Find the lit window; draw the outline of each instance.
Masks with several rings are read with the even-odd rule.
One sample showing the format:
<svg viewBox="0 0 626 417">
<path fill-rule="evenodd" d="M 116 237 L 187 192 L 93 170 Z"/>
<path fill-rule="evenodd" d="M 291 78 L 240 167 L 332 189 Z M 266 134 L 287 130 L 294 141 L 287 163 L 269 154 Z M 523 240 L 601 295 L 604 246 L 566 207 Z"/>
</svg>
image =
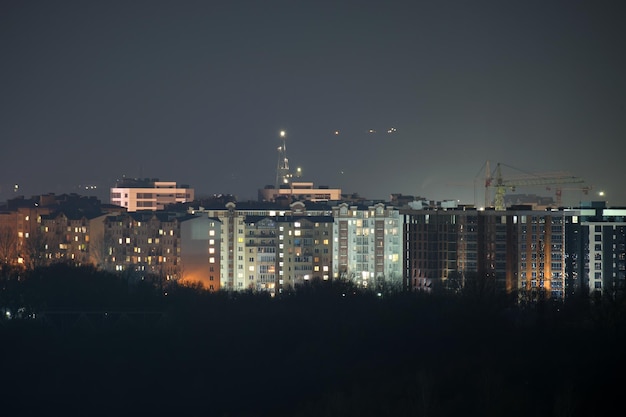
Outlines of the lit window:
<svg viewBox="0 0 626 417">
<path fill-rule="evenodd" d="M 209 259 L 209 263 L 215 263 L 215 259 L 214 257 L 210 257 Z"/>
</svg>

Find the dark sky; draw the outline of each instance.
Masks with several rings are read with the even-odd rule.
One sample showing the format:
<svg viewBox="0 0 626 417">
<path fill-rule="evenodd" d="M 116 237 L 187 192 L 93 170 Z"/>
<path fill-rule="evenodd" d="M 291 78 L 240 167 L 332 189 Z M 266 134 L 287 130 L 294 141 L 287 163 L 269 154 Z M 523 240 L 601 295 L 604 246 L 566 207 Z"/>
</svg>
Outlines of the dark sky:
<svg viewBox="0 0 626 417">
<path fill-rule="evenodd" d="M 596 199 L 597 191 L 603 190 L 610 205 L 626 205 L 626 145 L 626 15 L 623 1 L 316 1 L 24 1 L 4 0 L 0 6 L 0 200 L 14 197 L 13 184 L 19 184 L 19 194 L 80 192 L 78 185 L 98 184 L 100 197 L 108 201 L 108 190 L 121 176 L 158 178 L 189 184 L 198 194 L 233 193 L 240 199 L 256 198 L 257 189 L 275 181 L 280 129 L 287 131 L 287 149 L 291 167 L 303 167 L 304 179 L 370 198 L 387 198 L 394 192 L 436 199 L 459 199 L 464 203 L 484 202 L 482 186 L 486 161 L 503 163 L 505 178 L 531 173 L 565 172 L 583 178 L 594 190 L 589 197 L 574 189 L 563 191 L 563 202 Z M 521 187 L 516 192 L 536 192 L 537 188 Z"/>
</svg>

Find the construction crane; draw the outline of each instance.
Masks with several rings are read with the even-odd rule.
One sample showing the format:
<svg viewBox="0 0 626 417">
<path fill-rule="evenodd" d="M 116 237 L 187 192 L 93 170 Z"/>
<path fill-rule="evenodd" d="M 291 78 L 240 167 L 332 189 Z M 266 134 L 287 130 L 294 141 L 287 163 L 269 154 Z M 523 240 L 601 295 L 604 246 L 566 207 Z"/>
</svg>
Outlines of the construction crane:
<svg viewBox="0 0 626 417">
<path fill-rule="evenodd" d="M 519 186 L 533 186 L 544 185 L 563 184 L 584 183 L 584 179 L 565 173 L 529 174 L 521 177 L 506 179 L 502 178 L 501 163 L 497 163 L 495 170 L 491 173 L 489 167 L 489 161 L 487 161 L 486 166 L 485 193 L 485 208 L 489 205 L 490 188 L 495 187 L 494 206 L 495 210 L 505 210 L 504 197 L 507 189 L 513 191 Z M 557 197 L 558 203 L 560 206 L 561 189 L 557 188 Z M 587 193 L 589 188 L 587 186 Z"/>
<path fill-rule="evenodd" d="M 580 187 L 569 188 L 557 187 L 556 190 L 556 202 L 557 206 L 561 206 L 562 198 L 562 191 L 568 191 L 568 190 L 581 192 L 586 195 L 588 195 L 589 191 L 592 190 L 592 186 L 582 186 Z M 548 190 L 552 189 L 550 187 L 546 187 L 547 191 Z"/>
</svg>

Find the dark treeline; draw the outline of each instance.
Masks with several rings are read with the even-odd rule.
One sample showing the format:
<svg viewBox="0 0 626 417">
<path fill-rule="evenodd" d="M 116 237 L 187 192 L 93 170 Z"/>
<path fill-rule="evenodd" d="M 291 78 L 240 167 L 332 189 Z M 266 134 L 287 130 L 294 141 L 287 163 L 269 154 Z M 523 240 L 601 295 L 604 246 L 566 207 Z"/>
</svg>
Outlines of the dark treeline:
<svg viewBox="0 0 626 417">
<path fill-rule="evenodd" d="M 157 415 L 238 417 L 253 416 L 579 416 L 608 415 L 610 410 L 620 409 L 626 346 L 626 304 L 624 299 L 592 299 L 578 294 L 563 304 L 546 303 L 520 307 L 511 296 L 500 295 L 488 285 L 467 285 L 465 291 L 452 295 L 443 293 L 417 294 L 387 291 L 381 297 L 374 291 L 360 291 L 346 283 L 315 283 L 278 299 L 252 293 L 206 292 L 201 287 L 163 282 L 159 278 L 111 274 L 89 268 L 60 264 L 28 272 L 2 271 L 0 335 L 2 415 Z"/>
</svg>

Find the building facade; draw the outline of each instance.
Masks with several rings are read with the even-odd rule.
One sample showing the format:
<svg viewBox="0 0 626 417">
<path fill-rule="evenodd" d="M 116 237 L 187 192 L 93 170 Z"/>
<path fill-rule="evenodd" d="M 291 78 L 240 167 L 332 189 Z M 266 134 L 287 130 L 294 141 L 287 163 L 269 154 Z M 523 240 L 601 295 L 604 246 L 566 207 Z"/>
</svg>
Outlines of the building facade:
<svg viewBox="0 0 626 417">
<path fill-rule="evenodd" d="M 341 203 L 333 208 L 334 225 L 333 230 L 333 277 L 338 278 L 348 279 L 365 288 L 381 281 L 400 283 L 403 275 L 402 260 L 403 244 L 401 218 L 399 210 L 395 207 L 379 203 L 372 205 L 349 205 L 345 203 Z"/>
<path fill-rule="evenodd" d="M 269 186 L 259 190 L 258 195 L 259 201 L 266 201 L 271 202 L 275 201 L 279 198 L 287 198 L 291 201 L 296 200 L 305 200 L 314 202 L 337 201 L 341 200 L 341 189 L 334 188 L 330 188 L 326 186 L 322 186 L 315 188 L 313 182 L 288 182 L 290 183 L 280 185 L 277 187 Z"/>
<path fill-rule="evenodd" d="M 194 190 L 186 185 L 177 186 L 176 182 L 166 181 L 160 181 L 157 179 L 125 179 L 117 182 L 116 187 L 110 189 L 110 202 L 115 205 L 123 207 L 130 212 L 145 210 L 163 210 L 167 205 L 172 204 L 190 202 L 194 200 Z"/>
</svg>

